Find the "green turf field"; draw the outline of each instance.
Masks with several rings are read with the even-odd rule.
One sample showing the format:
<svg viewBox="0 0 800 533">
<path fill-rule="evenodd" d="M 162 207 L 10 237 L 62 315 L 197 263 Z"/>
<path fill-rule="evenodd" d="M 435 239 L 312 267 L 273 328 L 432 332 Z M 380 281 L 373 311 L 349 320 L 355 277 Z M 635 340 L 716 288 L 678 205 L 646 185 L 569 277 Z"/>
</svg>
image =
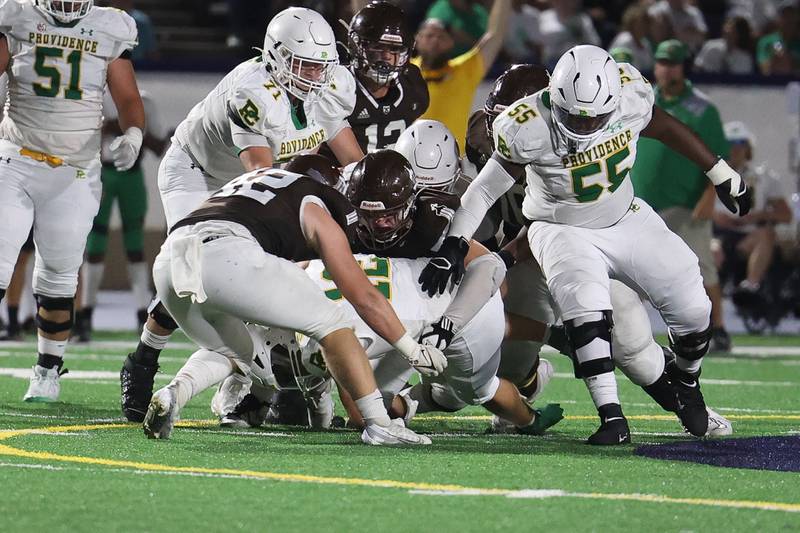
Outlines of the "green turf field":
<svg viewBox="0 0 800 533">
<path fill-rule="evenodd" d="M 133 333 L 99 335 L 92 345 L 70 347 L 66 363 L 71 373 L 62 382 L 62 403 L 48 405 L 21 403 L 36 343 L 0 344 L 0 531 L 198 531 L 202 530 L 299 531 L 796 531 L 800 530 L 800 473 L 727 468 L 649 459 L 633 455 L 635 445 L 600 450 L 581 443 L 596 427 L 595 412 L 583 383 L 567 377 L 571 367 L 564 356 L 547 355 L 558 371 L 540 403 L 561 402 L 568 416 L 545 437 L 483 435 L 489 418 L 479 407 L 452 415 L 418 417 L 411 427 L 429 434 L 435 443 L 426 449 L 390 449 L 365 447 L 353 431 L 310 432 L 281 426 L 249 431 L 221 430 L 210 421 L 209 392 L 189 404 L 182 414 L 184 421 L 169 441 L 147 441 L 138 425 L 122 423 L 117 375 L 123 356 L 136 342 Z M 735 437 L 800 434 L 800 337 L 733 339 L 739 348 L 732 358 L 709 357 L 704 364 L 704 389 L 708 403 L 734 423 Z M 620 393 L 637 444 L 686 440 L 677 423 L 620 375 Z M 191 351 L 185 343 L 164 352 L 159 383 L 165 384 Z"/>
</svg>

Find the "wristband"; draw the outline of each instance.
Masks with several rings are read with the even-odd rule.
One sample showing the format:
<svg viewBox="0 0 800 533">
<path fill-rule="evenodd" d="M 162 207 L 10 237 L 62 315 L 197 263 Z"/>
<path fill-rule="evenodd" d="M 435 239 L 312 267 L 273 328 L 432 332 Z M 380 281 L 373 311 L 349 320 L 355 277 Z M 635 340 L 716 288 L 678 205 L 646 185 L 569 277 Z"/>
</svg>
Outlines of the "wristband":
<svg viewBox="0 0 800 533">
<path fill-rule="evenodd" d="M 402 354 L 403 354 L 406 359 L 410 359 L 413 355 L 418 345 L 418 343 L 410 336 L 408 332 L 405 332 L 403 336 L 399 339 L 393 343 L 393 347 Z"/>
<path fill-rule="evenodd" d="M 725 182 L 725 181 L 733 179 L 737 175 L 736 171 L 731 168 L 724 159 L 720 158 L 712 168 L 705 172 L 707 176 L 715 186 L 719 185 Z"/>
</svg>

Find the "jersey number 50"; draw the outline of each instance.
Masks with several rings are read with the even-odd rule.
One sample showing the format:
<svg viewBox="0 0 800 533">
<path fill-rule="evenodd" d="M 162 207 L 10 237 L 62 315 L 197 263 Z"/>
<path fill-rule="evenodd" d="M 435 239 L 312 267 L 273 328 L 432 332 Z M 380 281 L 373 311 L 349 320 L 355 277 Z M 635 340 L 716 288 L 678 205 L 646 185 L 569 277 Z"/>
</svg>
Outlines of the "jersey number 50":
<svg viewBox="0 0 800 533">
<path fill-rule="evenodd" d="M 36 96 L 49 97 L 57 97 L 61 89 L 62 76 L 59 67 L 49 63 L 50 60 L 61 60 L 65 50 L 60 48 L 44 47 L 36 47 L 34 69 L 37 75 L 49 80 L 49 84 L 33 83 L 33 89 Z M 64 99 L 80 100 L 82 96 L 80 84 L 82 50 L 74 50 L 66 56 L 66 62 L 69 66 L 69 83 L 64 89 Z"/>
</svg>

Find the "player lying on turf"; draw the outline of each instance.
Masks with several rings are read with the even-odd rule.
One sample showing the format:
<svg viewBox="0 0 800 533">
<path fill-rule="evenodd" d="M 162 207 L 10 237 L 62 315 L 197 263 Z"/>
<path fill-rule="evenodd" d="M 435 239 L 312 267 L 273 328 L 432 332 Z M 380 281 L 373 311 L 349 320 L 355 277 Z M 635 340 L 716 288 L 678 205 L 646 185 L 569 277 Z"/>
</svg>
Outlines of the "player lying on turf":
<svg viewBox="0 0 800 533">
<path fill-rule="evenodd" d="M 504 247 L 505 258 L 513 257 L 514 263 L 507 274 L 504 298 L 508 323 L 508 333 L 503 348 L 499 375 L 511 379 L 531 403 L 552 374 L 552 367 L 546 359 L 539 359 L 539 348 L 543 339 L 564 352 L 569 353 L 563 328 L 547 328 L 543 321 L 554 316 L 550 296 L 542 273 L 531 253 L 524 234 Z M 612 334 L 612 351 L 614 364 L 669 412 L 678 412 L 677 393 L 664 369 L 665 360 L 674 362 L 674 355 L 659 346 L 653 339 L 650 322 L 639 296 L 621 282 L 610 280 L 611 301 L 617 318 Z M 456 144 L 446 127 L 435 121 L 419 121 L 402 134 L 395 148 L 409 160 L 417 178 L 417 184 L 457 191 L 460 183 L 469 182 L 469 164 L 465 173 L 458 164 Z M 491 155 L 490 131 L 494 118 L 516 99 L 523 97 L 547 80 L 546 69 L 535 65 L 516 65 L 504 73 L 497 81 L 487 100 L 485 109 L 477 112 L 470 120 L 467 154 L 472 157 L 477 168 L 481 168 Z M 494 236 L 502 227 L 503 232 L 517 231 L 521 224 L 522 198 L 515 195 L 513 187 L 489 211 L 481 225 L 488 246 L 498 246 Z M 722 436 L 732 433 L 730 422 L 710 409 L 707 436 Z M 502 431 L 510 425 L 493 416 L 493 430 Z M 509 341 L 526 341 L 524 346 L 508 349 Z"/>
<path fill-rule="evenodd" d="M 259 169 L 235 179 L 173 227 L 154 264 L 154 280 L 159 297 L 180 327 L 201 349 L 194 353 L 169 385 L 154 393 L 144 420 L 144 431 L 150 438 L 168 438 L 182 407 L 193 397 L 234 373 L 247 374 L 253 357 L 253 345 L 244 321 L 303 332 L 321 345 L 326 364 L 339 385 L 352 396 L 367 424 L 361 436 L 365 443 L 381 445 L 429 444 L 431 440 L 390 421 L 364 352 L 343 313 L 294 262 L 320 257 L 334 281 L 365 321 L 423 374 L 439 375 L 448 363 L 442 352 L 430 345 L 420 345 L 409 335 L 385 298 L 369 281 L 353 258 L 345 231 L 351 231 L 358 217 L 345 197 L 331 185 L 338 185 L 338 173 L 332 176 L 310 171 L 305 175 L 274 169 Z"/>
<path fill-rule="evenodd" d="M 424 295 L 415 281 L 425 264 L 425 259 L 382 258 L 372 255 L 357 255 L 356 259 L 373 284 L 388 298 L 410 335 L 443 351 L 449 362 L 442 374 L 413 387 L 401 396 L 415 370 L 397 350 L 375 333 L 345 298 L 321 261 L 311 261 L 306 270 L 308 275 L 355 325 L 355 333 L 369 358 L 381 393 L 392 417 L 403 418 L 407 424 L 417 412 L 456 411 L 468 405 L 480 405 L 511 423 L 518 433 L 539 434 L 562 419 L 562 409 L 556 405 L 549 405 L 540 411 L 532 408 L 524 401 L 513 384 L 496 376 L 500 358 L 499 348 L 505 331 L 501 297 L 497 289 L 505 271 L 502 261 L 477 243 L 474 247 L 468 255 L 464 282 L 456 293 L 429 298 Z M 267 415 L 265 404 L 273 401 L 288 359 L 293 361 L 292 370 L 310 413 L 300 419 L 317 427 L 327 427 L 333 415 L 329 388 L 319 381 L 325 371 L 317 342 L 311 341 L 300 347 L 285 331 L 262 332 L 262 342 L 251 369 L 253 398 L 246 398 L 228 414 L 219 412 L 232 404 L 231 399 L 244 394 L 236 379 L 228 378 L 212 402 L 224 425 L 260 425 Z M 351 426 L 363 426 L 359 412 L 350 410 Z M 453 326 L 445 330 L 438 326 L 445 321 Z M 345 405 L 353 405 L 344 398 Z"/>
<path fill-rule="evenodd" d="M 605 50 L 592 46 L 578 46 L 565 53 L 555 68 L 548 88 L 515 102 L 492 123 L 496 151 L 465 193 L 447 238 L 420 278 L 424 289 L 444 291 L 451 280 L 458 281 L 467 247 L 466 238 L 471 238 L 490 206 L 520 178 L 528 178 L 522 212 L 530 222 L 528 237 L 532 253 L 540 265 L 567 332 L 567 337 L 599 414 L 601 426 L 587 441 L 594 444 L 612 444 L 630 441 L 628 425 L 620 407 L 611 357 L 611 308 L 609 277 L 621 280 L 646 296 L 668 324 L 675 363 L 668 366 L 669 379 L 678 392 L 678 413 L 684 426 L 695 436 L 704 436 L 708 429 L 708 415 L 699 384 L 700 367 L 710 339 L 710 302 L 704 292 L 696 257 L 680 238 L 671 233 L 647 204 L 634 197 L 632 184 L 626 177 L 635 159 L 637 137 L 641 134 L 663 141 L 705 169 L 725 205 L 734 213 L 745 214 L 750 208 L 750 196 L 740 176 L 706 147 L 690 130 L 653 105 L 654 97 L 649 83 L 630 64 L 617 65 Z"/>
</svg>

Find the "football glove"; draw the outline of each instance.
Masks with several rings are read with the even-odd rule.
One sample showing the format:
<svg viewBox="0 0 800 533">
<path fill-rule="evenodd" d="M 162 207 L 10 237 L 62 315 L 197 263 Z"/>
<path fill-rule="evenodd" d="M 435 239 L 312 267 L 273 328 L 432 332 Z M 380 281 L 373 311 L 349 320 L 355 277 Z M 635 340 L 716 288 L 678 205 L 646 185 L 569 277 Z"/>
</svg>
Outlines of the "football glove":
<svg viewBox="0 0 800 533">
<path fill-rule="evenodd" d="M 752 206 L 752 193 L 747 187 L 738 172 L 731 168 L 723 159 L 719 159 L 718 161 L 706 174 L 715 186 L 716 193 L 718 197 L 729 211 L 740 216 L 746 215 L 750 210 Z"/>
<path fill-rule="evenodd" d="M 143 135 L 142 130 L 137 127 L 131 127 L 126 130 L 124 134 L 118 137 L 111 143 L 109 147 L 115 168 L 119 171 L 126 171 L 133 167 L 139 155 L 143 140 Z"/>
<path fill-rule="evenodd" d="M 409 363 L 413 367 L 422 375 L 428 377 L 435 377 L 442 373 L 447 366 L 447 360 L 442 351 L 430 344 L 419 344 L 406 332 L 393 346 L 398 350 Z"/>
<path fill-rule="evenodd" d="M 451 320 L 443 316 L 436 322 L 426 327 L 423 331 L 420 340 L 421 344 L 433 346 L 439 350 L 444 350 L 452 341 L 454 335 L 453 328 L 454 326 Z"/>
<path fill-rule="evenodd" d="M 447 288 L 448 284 L 452 279 L 451 288 L 459 284 L 465 272 L 464 260 L 470 247 L 468 241 L 462 237 L 447 236 L 435 257 L 430 260 L 421 273 L 418 280 L 423 290 L 431 297 L 437 294 L 443 294 Z"/>
</svg>

